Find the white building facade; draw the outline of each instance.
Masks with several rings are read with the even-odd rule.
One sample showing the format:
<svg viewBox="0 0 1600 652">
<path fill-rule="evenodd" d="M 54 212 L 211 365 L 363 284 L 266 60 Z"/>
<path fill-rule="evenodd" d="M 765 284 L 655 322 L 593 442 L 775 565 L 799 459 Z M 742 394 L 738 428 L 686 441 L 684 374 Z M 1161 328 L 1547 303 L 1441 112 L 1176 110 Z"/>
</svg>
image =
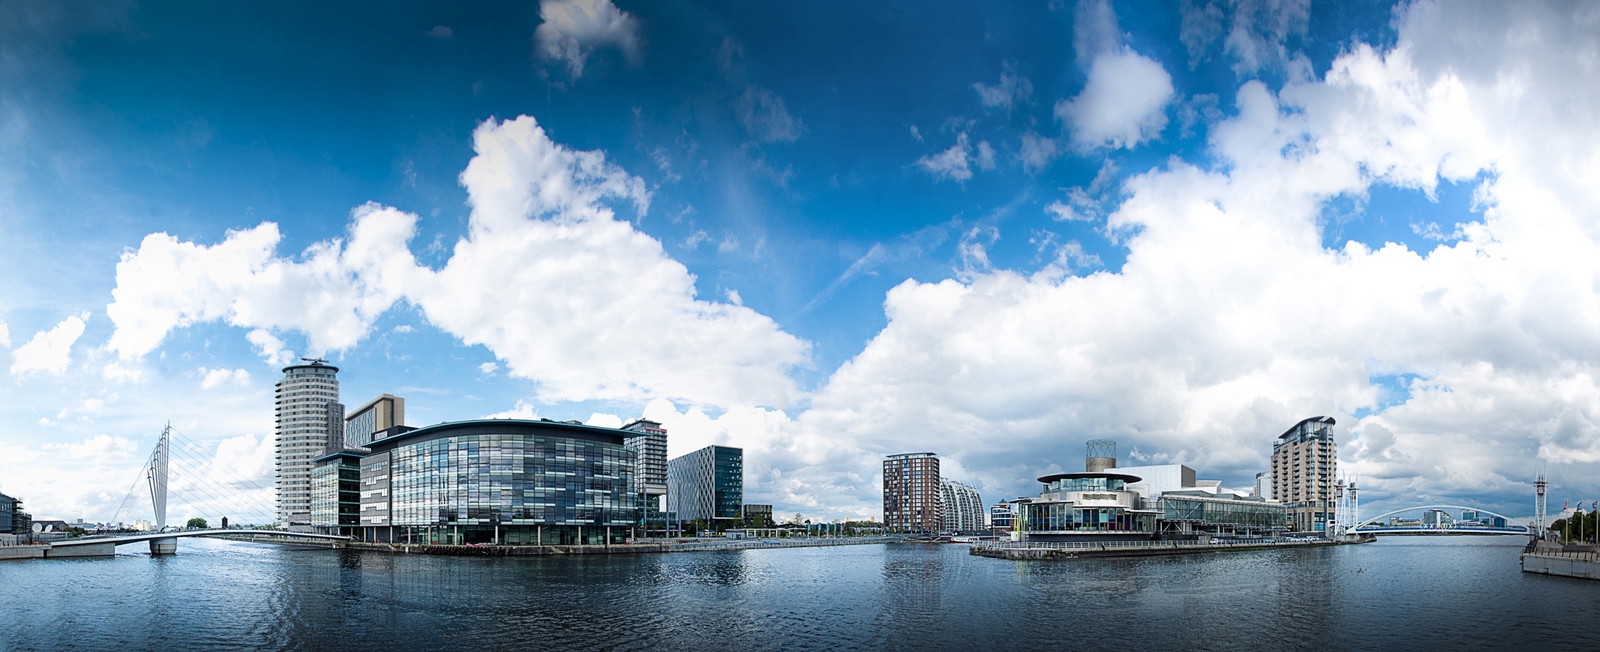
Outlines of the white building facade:
<svg viewBox="0 0 1600 652">
<path fill-rule="evenodd" d="M 986 508 L 977 490 L 969 485 L 949 479 L 941 479 L 941 498 L 944 530 L 954 532 L 972 532 L 987 529 L 987 524 L 985 516 Z"/>
</svg>

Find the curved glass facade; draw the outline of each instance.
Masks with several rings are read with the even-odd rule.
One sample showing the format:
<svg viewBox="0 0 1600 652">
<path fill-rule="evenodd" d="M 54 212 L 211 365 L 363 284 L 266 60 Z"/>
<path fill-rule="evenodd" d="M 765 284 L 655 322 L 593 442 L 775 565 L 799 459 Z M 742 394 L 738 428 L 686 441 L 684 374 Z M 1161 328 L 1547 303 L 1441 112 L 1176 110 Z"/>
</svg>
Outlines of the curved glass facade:
<svg viewBox="0 0 1600 652">
<path fill-rule="evenodd" d="M 1078 507 L 1066 502 L 1052 503 L 1020 503 L 1018 523 L 1023 532 L 1111 532 L 1136 533 L 1155 532 L 1156 514 L 1133 512 L 1118 507 Z"/>
<path fill-rule="evenodd" d="M 1125 490 L 1126 483 L 1123 479 L 1102 477 L 1087 477 L 1083 478 L 1064 478 L 1045 483 L 1044 491 L 1049 492 L 1119 491 Z"/>
<path fill-rule="evenodd" d="M 557 544 L 620 542 L 639 521 L 640 497 L 631 490 L 637 455 L 622 444 L 578 438 L 514 432 L 520 428 L 506 427 L 507 434 L 467 434 L 434 438 L 395 447 L 390 456 L 391 525 L 408 540 L 452 543 Z"/>
</svg>

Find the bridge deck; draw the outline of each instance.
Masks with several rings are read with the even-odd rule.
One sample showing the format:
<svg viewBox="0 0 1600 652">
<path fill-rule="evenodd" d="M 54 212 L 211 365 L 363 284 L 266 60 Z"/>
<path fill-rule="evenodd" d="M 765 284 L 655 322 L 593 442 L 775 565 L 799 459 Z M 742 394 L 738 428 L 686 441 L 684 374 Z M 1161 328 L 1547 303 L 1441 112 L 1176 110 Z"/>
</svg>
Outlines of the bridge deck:
<svg viewBox="0 0 1600 652">
<path fill-rule="evenodd" d="M 110 543 L 117 545 L 164 539 L 203 536 L 236 535 L 260 535 L 319 540 L 350 541 L 348 536 L 293 532 L 277 530 L 261 530 L 215 529 L 213 530 L 188 530 L 176 532 L 144 534 L 138 535 L 99 537 L 85 537 L 53 542 L 51 547 L 64 547 L 105 544 Z"/>
</svg>

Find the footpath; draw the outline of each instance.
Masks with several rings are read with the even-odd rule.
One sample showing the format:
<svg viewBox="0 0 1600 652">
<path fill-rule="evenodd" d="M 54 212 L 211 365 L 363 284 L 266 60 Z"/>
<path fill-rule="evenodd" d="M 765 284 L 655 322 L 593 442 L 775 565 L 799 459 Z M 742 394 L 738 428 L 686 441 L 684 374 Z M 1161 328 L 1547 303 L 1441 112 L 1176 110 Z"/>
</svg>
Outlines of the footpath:
<svg viewBox="0 0 1600 652">
<path fill-rule="evenodd" d="M 1216 542 L 1180 541 L 1069 542 L 1001 542 L 973 544 L 968 554 L 1011 560 L 1040 560 L 1143 557 L 1169 555 L 1271 550 L 1349 545 L 1373 542 L 1375 538 L 1350 536 L 1334 540 L 1323 539 L 1287 541 Z"/>
<path fill-rule="evenodd" d="M 408 554 L 459 556 L 527 556 L 552 555 L 643 554 L 678 552 L 697 552 L 880 544 L 901 541 L 899 537 L 801 537 L 770 539 L 741 539 L 719 540 L 691 539 L 648 540 L 610 545 L 449 545 L 361 542 L 357 541 L 320 543 L 300 541 L 291 542 L 263 537 L 227 537 L 232 539 L 300 546 L 309 546 Z"/>
</svg>

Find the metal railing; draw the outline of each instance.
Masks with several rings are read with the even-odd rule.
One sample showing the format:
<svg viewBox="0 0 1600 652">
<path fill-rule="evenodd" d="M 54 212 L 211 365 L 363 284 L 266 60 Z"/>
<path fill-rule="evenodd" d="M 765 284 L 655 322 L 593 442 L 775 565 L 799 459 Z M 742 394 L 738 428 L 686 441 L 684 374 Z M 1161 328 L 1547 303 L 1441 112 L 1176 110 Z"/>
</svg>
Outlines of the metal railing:
<svg viewBox="0 0 1600 652">
<path fill-rule="evenodd" d="M 979 542 L 972 544 L 974 549 L 1003 549 L 1094 550 L 1203 548 L 1250 547 L 1266 545 L 1282 546 L 1326 544 L 1332 542 L 1322 538 L 1314 541 L 1290 541 L 1279 539 L 1268 540 L 1264 539 L 1247 541 L 1236 540 L 1190 541 L 1132 541 L 1076 542 L 1017 541 L 997 542 Z"/>
<path fill-rule="evenodd" d="M 788 547 L 814 547 L 856 545 L 887 543 L 898 539 L 894 537 L 784 537 L 786 538 L 731 539 L 720 541 L 691 541 L 679 543 L 674 540 L 662 541 L 666 549 L 674 551 L 697 551 L 730 550 Z M 644 544 L 655 543 L 648 540 L 638 542 Z"/>
</svg>

